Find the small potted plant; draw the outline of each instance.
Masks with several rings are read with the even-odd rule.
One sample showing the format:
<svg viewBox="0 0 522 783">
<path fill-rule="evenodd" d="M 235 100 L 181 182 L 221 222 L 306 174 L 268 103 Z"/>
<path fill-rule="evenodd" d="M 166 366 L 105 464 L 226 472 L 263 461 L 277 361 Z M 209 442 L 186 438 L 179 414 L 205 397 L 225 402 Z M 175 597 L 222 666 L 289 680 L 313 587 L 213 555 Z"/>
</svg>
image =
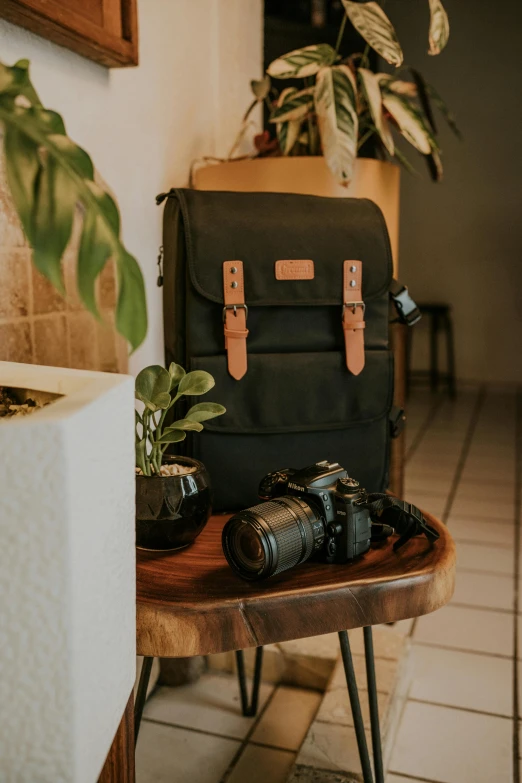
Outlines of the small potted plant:
<svg viewBox="0 0 522 783">
<path fill-rule="evenodd" d="M 184 547 L 193 542 L 205 526 L 211 511 L 210 481 L 204 465 L 195 459 L 179 455 L 166 455 L 166 450 L 171 444 L 183 441 L 188 432 L 200 432 L 203 428 L 202 422 L 226 413 L 224 406 L 211 402 L 204 402 L 193 405 L 182 418 L 166 424 L 167 414 L 182 397 L 201 396 L 215 386 L 214 378 L 206 371 L 187 372 L 179 365 L 172 363 L 168 370 L 156 364 L 143 369 L 136 378 L 135 396 L 144 406 L 142 413 L 135 411 L 136 431 L 136 542 L 138 547 L 153 550 L 170 550 Z"/>
</svg>

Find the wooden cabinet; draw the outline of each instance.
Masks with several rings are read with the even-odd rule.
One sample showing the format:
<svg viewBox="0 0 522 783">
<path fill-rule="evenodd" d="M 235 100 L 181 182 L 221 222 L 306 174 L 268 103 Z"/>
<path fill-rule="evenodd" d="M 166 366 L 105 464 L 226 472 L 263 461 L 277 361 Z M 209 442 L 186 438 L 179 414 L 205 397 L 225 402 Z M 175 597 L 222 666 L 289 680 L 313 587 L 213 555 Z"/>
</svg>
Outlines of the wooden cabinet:
<svg viewBox="0 0 522 783">
<path fill-rule="evenodd" d="M 138 65 L 137 0 L 0 0 L 0 17 L 26 28 L 39 35 L 108 67 L 118 67 Z"/>
</svg>

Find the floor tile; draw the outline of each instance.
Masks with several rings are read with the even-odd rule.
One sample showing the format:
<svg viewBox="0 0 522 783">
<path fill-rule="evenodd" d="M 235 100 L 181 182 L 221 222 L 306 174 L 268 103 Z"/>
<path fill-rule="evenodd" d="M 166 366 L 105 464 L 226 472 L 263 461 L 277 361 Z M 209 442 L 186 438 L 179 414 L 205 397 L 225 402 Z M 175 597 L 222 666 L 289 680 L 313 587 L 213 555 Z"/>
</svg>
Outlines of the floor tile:
<svg viewBox="0 0 522 783">
<path fill-rule="evenodd" d="M 504 575 L 486 574 L 464 571 L 457 569 L 455 591 L 451 603 L 493 609 L 512 611 L 514 607 L 514 582 L 513 577 Z"/>
<path fill-rule="evenodd" d="M 354 728 L 315 721 L 312 726 L 298 755 L 297 763 L 320 770 L 331 770 L 337 772 L 348 772 L 361 774 L 361 769 Z M 321 773 L 319 772 L 317 781 L 321 781 Z M 367 734 L 367 742 L 370 743 L 369 731 Z M 268 779 L 265 783 L 271 783 Z"/>
<path fill-rule="evenodd" d="M 459 481 L 456 497 L 460 499 L 485 501 L 489 502 L 493 501 L 499 504 L 513 504 L 515 493 L 515 482 L 508 479 L 501 483 L 497 481 L 493 487 L 481 481 L 463 480 Z"/>
<path fill-rule="evenodd" d="M 390 771 L 444 783 L 512 783 L 512 720 L 432 705 L 409 702 L 403 715 L 390 765 Z"/>
<path fill-rule="evenodd" d="M 459 499 L 457 496 L 453 501 L 450 512 L 453 516 L 475 517 L 478 519 L 488 519 L 493 522 L 500 520 L 514 521 L 514 506 L 507 502 L 497 503 L 493 500 L 488 501 L 465 499 Z"/>
<path fill-rule="evenodd" d="M 411 477 L 406 473 L 404 495 L 408 498 L 408 494 L 413 492 L 420 493 L 426 493 L 437 496 L 442 496 L 446 498 L 449 492 L 451 485 L 451 478 L 443 478 Z"/>
<path fill-rule="evenodd" d="M 354 726 L 354 723 L 346 683 L 344 686 L 338 687 L 328 691 L 323 698 L 317 716 L 317 722 L 346 726 Z M 370 729 L 369 699 L 367 690 L 360 690 L 359 694 L 362 716 L 366 729 Z M 387 716 L 387 707 L 390 700 L 390 693 L 383 693 L 378 690 L 378 706 L 380 716 Z"/>
<path fill-rule="evenodd" d="M 228 783 L 286 783 L 295 759 L 295 753 L 251 745 L 247 745 L 227 782 Z"/>
<path fill-rule="evenodd" d="M 413 625 L 415 621 L 413 617 L 408 619 L 398 621 L 393 624 L 393 629 L 401 634 L 406 637 L 410 635 Z"/>
<path fill-rule="evenodd" d="M 228 768 L 241 744 L 236 741 L 182 729 L 150 723 L 142 721 L 136 755 L 136 783 L 202 783 L 217 783 Z"/>
<path fill-rule="evenodd" d="M 512 575 L 514 572 L 514 555 L 512 550 L 508 548 L 469 543 L 457 542 L 457 567 L 462 569 L 480 571 L 506 575 Z"/>
<path fill-rule="evenodd" d="M 231 675 L 206 674 L 196 683 L 176 688 L 160 687 L 145 706 L 144 717 L 189 728 L 197 729 L 240 739 L 244 738 L 256 719 L 244 717 L 241 712 L 239 692 L 237 678 Z M 259 695 L 259 704 L 261 708 L 273 690 L 273 686 L 262 682 Z"/>
<path fill-rule="evenodd" d="M 413 651 L 414 675 L 409 698 L 443 705 L 492 713 L 508 717 L 512 715 L 513 662 L 507 659 L 458 651 L 453 651 L 419 645 L 415 645 Z"/>
<path fill-rule="evenodd" d="M 416 642 L 511 657 L 513 653 L 513 634 L 514 616 L 510 614 L 472 608 L 457 607 L 449 605 L 432 614 L 419 618 L 416 625 L 413 637 Z"/>
<path fill-rule="evenodd" d="M 489 500 L 494 496 L 498 498 L 500 502 L 512 502 L 515 490 L 515 483 L 514 478 L 497 479 L 491 482 L 484 482 L 484 480 L 475 478 L 465 478 L 464 474 L 459 481 L 458 492 L 461 497 L 482 499 Z"/>
<path fill-rule="evenodd" d="M 447 521 L 447 524 L 451 534 L 456 541 L 478 542 L 501 546 L 513 547 L 515 528 L 514 524 L 507 522 L 492 522 L 475 518 L 456 517 L 450 516 Z"/>
<path fill-rule="evenodd" d="M 488 466 L 477 463 L 466 463 L 462 472 L 461 477 L 463 481 L 474 480 L 490 483 L 492 487 L 492 491 L 496 483 L 513 482 L 515 478 L 514 466 L 508 467 L 504 465 L 499 465 L 492 463 Z"/>
<path fill-rule="evenodd" d="M 277 690 L 262 716 L 251 737 L 252 741 L 292 751 L 297 751 L 301 745 L 323 697 L 319 692 L 281 686 Z"/>
</svg>

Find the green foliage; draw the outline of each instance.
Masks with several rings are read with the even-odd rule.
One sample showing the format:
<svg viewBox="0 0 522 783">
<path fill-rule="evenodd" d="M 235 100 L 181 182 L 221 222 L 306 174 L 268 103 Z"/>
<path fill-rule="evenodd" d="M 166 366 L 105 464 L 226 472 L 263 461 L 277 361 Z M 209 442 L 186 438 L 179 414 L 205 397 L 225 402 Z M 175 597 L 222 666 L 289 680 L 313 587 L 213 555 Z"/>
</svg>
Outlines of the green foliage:
<svg viewBox="0 0 522 783">
<path fill-rule="evenodd" d="M 21 60 L 11 67 L 0 63 L 0 122 L 3 126 L 7 178 L 14 204 L 33 252 L 33 262 L 40 272 L 63 294 L 64 287 L 61 263 L 64 251 L 70 239 L 76 210 L 79 204 L 84 215 L 77 265 L 78 291 L 84 306 L 99 318 L 95 295 L 96 280 L 110 258 L 115 260 L 119 290 L 115 316 L 116 327 L 134 349 L 140 345 L 148 331 L 144 283 L 137 261 L 125 248 L 120 237 L 120 220 L 117 206 L 111 195 L 94 182 L 94 167 L 88 154 L 67 137 L 63 119 L 55 112 L 44 108 L 30 80 L 27 60 Z"/>
<path fill-rule="evenodd" d="M 169 444 L 184 441 L 187 432 L 200 432 L 203 428 L 202 422 L 224 414 L 227 410 L 219 403 L 205 402 L 196 404 L 189 409 L 185 417 L 165 426 L 166 415 L 182 396 L 199 396 L 208 392 L 215 384 L 214 378 L 207 372 L 198 370 L 188 373 L 179 365 L 172 362 L 168 370 L 158 365 L 153 365 L 143 369 L 137 376 L 135 384 L 135 398 L 144 404 L 143 415 L 136 411 L 135 420 L 136 465 L 145 476 L 159 475 L 163 456 Z"/>
<path fill-rule="evenodd" d="M 340 184 L 347 186 L 352 178 L 354 162 L 361 147 L 371 138 L 375 143 L 377 157 L 387 160 L 395 160 L 411 170 L 410 166 L 394 142 L 392 129 L 399 133 L 426 158 L 432 178 L 437 181 L 442 178 L 442 166 L 431 104 L 441 110 L 451 129 L 458 134 L 454 119 L 431 85 L 426 85 L 418 72 L 410 69 L 413 81 L 402 81 L 394 75 L 370 71 L 368 53 L 370 47 L 392 66 L 399 69 L 403 61 L 403 52 L 391 21 L 377 1 L 357 2 L 342 0 L 346 15 L 343 20 L 335 49 L 326 44 L 317 44 L 292 51 L 279 57 L 270 64 L 263 80 L 251 83 L 255 98 L 244 117 L 242 133 L 246 130 L 249 113 L 261 102 L 267 103 L 270 113 L 270 122 L 274 124 L 281 155 L 312 155 L 323 154 L 330 169 Z M 430 20 L 428 35 L 429 54 L 439 54 L 449 39 L 449 21 L 441 0 L 429 0 Z M 339 50 L 347 21 L 351 23 L 366 42 L 365 51 L 342 59 Z M 302 90 L 292 87 L 279 90 L 272 81 L 289 79 L 302 78 L 305 82 Z"/>
</svg>

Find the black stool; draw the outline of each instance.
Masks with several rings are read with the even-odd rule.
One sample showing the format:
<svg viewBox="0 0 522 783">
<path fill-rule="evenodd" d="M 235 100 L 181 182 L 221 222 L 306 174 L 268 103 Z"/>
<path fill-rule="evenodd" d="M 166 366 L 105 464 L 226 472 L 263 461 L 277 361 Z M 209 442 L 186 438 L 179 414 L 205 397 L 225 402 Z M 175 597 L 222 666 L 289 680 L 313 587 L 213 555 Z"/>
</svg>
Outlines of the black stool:
<svg viewBox="0 0 522 783">
<path fill-rule="evenodd" d="M 407 333 L 407 354 L 406 358 L 407 368 L 407 390 L 409 391 L 411 378 L 429 375 L 431 391 L 438 391 L 440 381 L 445 381 L 450 397 L 454 398 L 456 394 L 455 361 L 453 325 L 450 305 L 443 303 L 418 303 L 422 315 L 430 319 L 430 369 L 426 371 L 411 371 L 411 357 L 413 330 L 409 329 Z M 446 344 L 447 372 L 443 373 L 439 371 L 439 331 L 444 333 Z"/>
</svg>

